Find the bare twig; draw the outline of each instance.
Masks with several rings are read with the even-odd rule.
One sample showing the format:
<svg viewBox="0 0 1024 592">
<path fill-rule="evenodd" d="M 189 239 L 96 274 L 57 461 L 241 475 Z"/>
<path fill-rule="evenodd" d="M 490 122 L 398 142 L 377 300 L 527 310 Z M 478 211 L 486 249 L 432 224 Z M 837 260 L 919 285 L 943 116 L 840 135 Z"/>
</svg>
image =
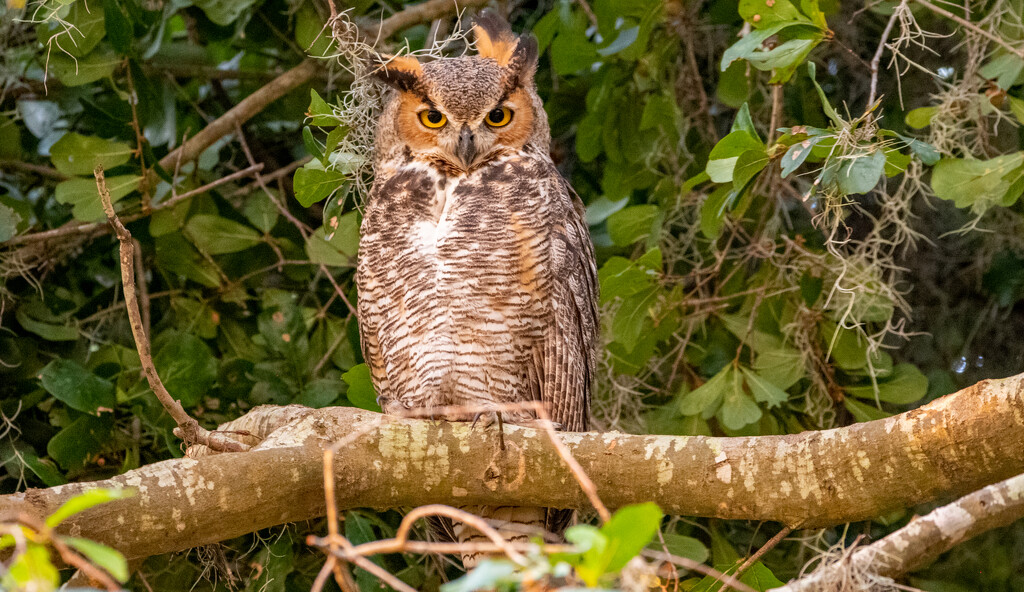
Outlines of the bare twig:
<svg viewBox="0 0 1024 592">
<path fill-rule="evenodd" d="M 549 439 L 563 461 L 567 465 L 584 492 L 597 512 L 601 522 L 606 522 L 611 519 L 611 514 L 598 495 L 596 486 L 577 461 L 562 440 L 558 437 L 545 407 L 540 402 L 536 402 L 535 409 L 542 426 Z"/>
<path fill-rule="evenodd" d="M 712 577 L 728 586 L 730 586 L 739 592 L 756 592 L 754 589 L 738 580 L 736 577 L 726 574 L 704 564 L 691 559 L 663 552 L 648 549 L 641 552 L 641 555 L 648 558 L 669 562 L 687 570 L 703 574 Z"/>
<path fill-rule="evenodd" d="M 102 166 L 98 165 L 94 170 L 97 187 L 106 217 L 113 228 L 120 244 L 121 275 L 127 312 L 142 367 L 151 388 L 165 409 L 178 426 L 174 433 L 190 444 L 197 443 L 205 445 L 214 450 L 235 452 L 247 450 L 246 446 L 221 434 L 210 432 L 201 427 L 196 420 L 190 417 L 178 401 L 169 394 L 159 377 L 152 359 L 150 344 L 143 322 L 136 293 L 134 266 L 135 262 L 134 247 L 132 236 L 114 211 L 110 194 L 107 188 Z"/>
<path fill-rule="evenodd" d="M 150 298 L 147 285 L 141 245 L 137 239 L 132 238 L 133 250 L 135 269 L 136 281 L 141 301 L 141 319 L 144 332 L 147 337 L 150 335 L 151 323 Z"/>
<path fill-rule="evenodd" d="M 890 17 L 882 33 L 876 50 L 870 63 L 871 71 L 870 90 L 866 108 L 869 109 L 874 105 L 877 94 L 877 86 L 879 71 L 880 61 L 887 43 L 888 38 L 896 22 L 899 18 L 900 12 L 898 8 L 894 8 L 893 13 Z"/>
<path fill-rule="evenodd" d="M 17 169 L 62 181 L 68 179 L 68 177 L 56 169 L 46 166 L 16 160 L 0 159 L 0 169 L 6 170 Z"/>
<path fill-rule="evenodd" d="M 743 573 L 764 556 L 768 552 L 776 546 L 791 533 L 793 529 L 789 526 L 785 526 L 739 566 L 733 575 L 737 578 L 741 577 Z M 732 584 L 726 584 L 721 590 L 721 592 L 727 592 L 730 588 Z"/>
<path fill-rule="evenodd" d="M 74 234 L 99 235 L 110 231 L 113 227 L 104 223 L 86 223 L 84 224 L 69 224 L 50 230 L 15 237 L 3 243 L 4 246 L 13 246 L 50 240 Z M 208 191 L 216 187 L 250 175 L 263 169 L 263 164 L 257 164 L 217 179 L 200 187 L 178 195 L 159 204 L 148 212 L 142 212 L 125 216 L 123 222 L 128 223 L 141 219 L 157 211 L 169 208 L 185 200 Z"/>
<path fill-rule="evenodd" d="M 941 16 L 945 17 L 999 45 L 1011 53 L 1024 60 L 1024 48 L 1018 48 L 1011 45 L 1005 40 L 998 36 L 951 12 L 933 4 L 927 0 L 911 0 L 914 2 Z"/>
<path fill-rule="evenodd" d="M 781 124 L 783 101 L 783 84 L 772 84 L 771 89 L 772 105 L 767 140 L 766 144 L 770 146 L 774 140 L 778 129 Z"/>
<path fill-rule="evenodd" d="M 459 9 L 478 7 L 486 4 L 488 0 L 461 0 L 457 2 L 453 0 L 429 0 L 420 4 L 410 6 L 382 21 L 379 27 L 363 27 L 367 32 L 375 35 L 379 39 L 386 39 L 399 31 L 420 23 L 431 21 L 454 12 Z"/>
</svg>

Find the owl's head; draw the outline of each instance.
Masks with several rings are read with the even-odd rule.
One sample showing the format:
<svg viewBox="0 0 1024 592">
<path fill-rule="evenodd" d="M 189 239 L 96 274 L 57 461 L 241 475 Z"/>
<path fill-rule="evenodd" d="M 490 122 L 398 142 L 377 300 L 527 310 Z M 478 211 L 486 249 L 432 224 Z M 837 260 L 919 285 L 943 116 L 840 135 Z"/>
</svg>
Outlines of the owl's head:
<svg viewBox="0 0 1024 592">
<path fill-rule="evenodd" d="M 531 146 L 546 150 L 550 141 L 547 120 L 533 80 L 537 62 L 537 42 L 532 36 L 516 37 L 502 18 L 486 10 L 477 17 L 474 30 L 478 55 L 455 58 L 445 58 L 423 63 L 412 57 L 393 58 L 376 70 L 376 75 L 396 90 L 388 101 L 380 120 L 377 148 L 390 153 L 397 148 L 408 151 L 414 159 L 456 174 L 471 171 L 499 157 L 521 151 Z"/>
</svg>

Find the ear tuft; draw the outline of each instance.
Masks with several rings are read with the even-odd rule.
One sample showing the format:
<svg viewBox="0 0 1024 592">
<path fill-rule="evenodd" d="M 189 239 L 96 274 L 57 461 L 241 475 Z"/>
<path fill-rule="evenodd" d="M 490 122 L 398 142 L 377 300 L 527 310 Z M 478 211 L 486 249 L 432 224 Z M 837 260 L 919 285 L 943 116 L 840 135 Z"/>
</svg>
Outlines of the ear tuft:
<svg viewBox="0 0 1024 592">
<path fill-rule="evenodd" d="M 373 74 L 381 81 L 393 87 L 406 92 L 415 91 L 419 88 L 421 77 L 423 73 L 422 66 L 416 58 L 408 56 L 396 56 L 381 54 L 374 61 L 375 68 Z"/>
<path fill-rule="evenodd" d="M 517 46 L 508 64 L 508 68 L 516 73 L 521 82 L 532 79 L 537 66 L 538 56 L 538 44 L 536 38 L 529 34 L 525 34 L 518 39 Z"/>
<path fill-rule="evenodd" d="M 491 58 L 496 60 L 499 66 L 506 67 L 512 59 L 520 40 L 513 34 L 509 25 L 504 19 L 494 12 L 489 10 L 484 10 L 476 17 L 474 29 L 479 56 L 483 58 Z"/>
</svg>

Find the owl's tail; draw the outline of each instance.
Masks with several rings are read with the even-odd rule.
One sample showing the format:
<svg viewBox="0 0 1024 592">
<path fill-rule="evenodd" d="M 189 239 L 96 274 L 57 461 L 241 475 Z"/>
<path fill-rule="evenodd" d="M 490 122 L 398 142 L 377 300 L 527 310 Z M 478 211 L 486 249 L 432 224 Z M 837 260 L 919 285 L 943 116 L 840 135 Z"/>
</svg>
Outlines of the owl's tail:
<svg viewBox="0 0 1024 592">
<path fill-rule="evenodd" d="M 539 507 L 501 506 L 466 506 L 459 509 L 481 517 L 508 542 L 527 542 L 545 532 L 549 509 Z M 489 538 L 472 526 L 459 521 L 453 521 L 452 528 L 455 540 L 461 544 L 483 543 L 490 542 Z M 468 571 L 476 566 L 488 554 L 476 551 L 468 550 L 461 554 L 464 568 Z"/>
</svg>

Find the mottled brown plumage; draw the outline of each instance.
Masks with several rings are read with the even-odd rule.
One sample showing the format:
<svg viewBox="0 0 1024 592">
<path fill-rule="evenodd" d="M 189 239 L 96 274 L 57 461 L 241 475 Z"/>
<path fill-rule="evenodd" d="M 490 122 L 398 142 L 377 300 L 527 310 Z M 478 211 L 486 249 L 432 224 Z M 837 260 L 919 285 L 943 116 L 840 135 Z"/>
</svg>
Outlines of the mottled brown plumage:
<svg viewBox="0 0 1024 592">
<path fill-rule="evenodd" d="M 549 153 L 550 133 L 545 113 L 533 82 L 538 47 L 532 38 L 516 38 L 502 19 L 483 13 L 476 23 L 478 56 L 444 59 L 421 64 L 404 57 L 381 67 L 378 76 L 394 87 L 380 118 L 376 144 L 375 181 L 365 209 L 357 275 L 362 346 L 384 413 L 401 414 L 451 405 L 483 410 L 495 404 L 539 400 L 547 405 L 553 420 L 569 431 L 586 431 L 598 326 L 596 268 L 582 204 L 552 163 Z M 565 514 L 538 508 L 476 508 L 470 510 L 494 521 L 564 527 Z M 534 417 L 529 411 L 502 412 L 504 421 L 528 424 Z M 472 537 L 460 524 L 454 532 L 462 541 Z"/>
</svg>

